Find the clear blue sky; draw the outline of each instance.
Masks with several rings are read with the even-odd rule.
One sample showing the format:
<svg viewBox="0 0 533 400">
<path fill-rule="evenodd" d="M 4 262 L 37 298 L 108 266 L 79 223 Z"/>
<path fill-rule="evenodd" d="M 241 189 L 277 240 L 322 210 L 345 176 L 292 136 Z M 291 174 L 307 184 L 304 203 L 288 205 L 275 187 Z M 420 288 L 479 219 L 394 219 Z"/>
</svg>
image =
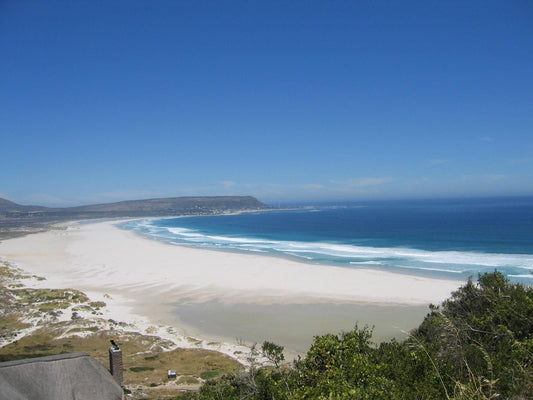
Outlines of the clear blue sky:
<svg viewBox="0 0 533 400">
<path fill-rule="evenodd" d="M 266 202 L 508 195 L 533 195 L 533 2 L 529 0 L 311 1 L 53 1 L 0 0 L 0 196 L 25 204 L 71 205 L 165 196 L 251 194 Z"/>
</svg>

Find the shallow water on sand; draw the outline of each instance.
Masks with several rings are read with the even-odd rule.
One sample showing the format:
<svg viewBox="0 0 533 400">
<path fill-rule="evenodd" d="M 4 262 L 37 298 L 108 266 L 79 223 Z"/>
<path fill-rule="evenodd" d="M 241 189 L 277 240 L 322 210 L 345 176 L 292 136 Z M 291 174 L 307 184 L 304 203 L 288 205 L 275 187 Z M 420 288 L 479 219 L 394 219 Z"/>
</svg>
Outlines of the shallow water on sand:
<svg viewBox="0 0 533 400">
<path fill-rule="evenodd" d="M 309 349 L 314 336 L 329 333 L 337 333 L 353 329 L 357 323 L 361 329 L 365 324 L 374 328 L 373 341 L 377 343 L 395 338 L 400 340 L 406 337 L 408 331 L 418 326 L 429 311 L 428 306 L 380 305 L 372 304 L 281 304 L 263 305 L 236 303 L 238 304 L 228 304 L 212 301 L 198 304 L 176 304 L 173 311 L 183 323 L 192 328 L 191 334 L 219 338 L 226 341 L 241 340 L 248 344 L 261 343 L 266 340 L 283 346 L 291 353 L 303 354 Z"/>
</svg>

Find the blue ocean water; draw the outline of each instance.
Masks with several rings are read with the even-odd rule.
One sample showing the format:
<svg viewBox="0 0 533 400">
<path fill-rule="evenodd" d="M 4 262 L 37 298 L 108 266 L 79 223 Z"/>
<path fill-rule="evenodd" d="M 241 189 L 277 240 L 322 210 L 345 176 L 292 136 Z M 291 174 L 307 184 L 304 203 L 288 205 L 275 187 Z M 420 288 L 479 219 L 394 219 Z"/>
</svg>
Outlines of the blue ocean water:
<svg viewBox="0 0 533 400">
<path fill-rule="evenodd" d="M 256 253 L 286 257 L 308 262 L 352 268 L 378 269 L 419 275 L 461 279 L 497 269 L 514 281 L 533 284 L 533 198 L 497 198 L 493 199 L 470 199 L 406 201 L 310 206 L 296 209 L 259 212 L 235 215 L 190 217 L 163 219 L 145 219 L 124 223 L 120 227 L 135 231 L 150 238 L 174 244 L 194 246 L 204 248 Z"/>
</svg>

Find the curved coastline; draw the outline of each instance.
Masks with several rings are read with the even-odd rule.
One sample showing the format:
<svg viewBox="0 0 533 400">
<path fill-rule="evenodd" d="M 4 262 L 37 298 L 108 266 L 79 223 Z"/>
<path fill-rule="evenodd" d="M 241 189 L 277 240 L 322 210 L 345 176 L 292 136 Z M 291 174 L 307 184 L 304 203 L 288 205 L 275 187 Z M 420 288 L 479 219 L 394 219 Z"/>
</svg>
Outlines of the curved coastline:
<svg viewBox="0 0 533 400">
<path fill-rule="evenodd" d="M 431 219 L 436 225 L 429 224 L 425 219 L 418 219 L 414 227 L 407 227 L 401 222 L 405 214 L 414 218 L 409 208 L 394 213 L 392 209 L 375 210 L 379 215 L 360 214 L 350 207 L 332 211 L 310 213 L 301 211 L 275 214 L 271 217 L 265 217 L 262 212 L 251 215 L 200 217 L 165 219 L 151 218 L 132 221 L 119 225 L 123 229 L 131 230 L 153 240 L 195 248 L 283 258 L 302 263 L 386 272 L 448 280 L 465 280 L 469 277 L 498 269 L 514 282 L 531 284 L 530 270 L 533 266 L 533 251 L 526 237 L 520 236 L 522 226 L 516 215 L 512 219 L 513 229 L 505 231 L 506 235 L 493 233 L 503 230 L 502 224 L 493 224 L 486 213 L 477 218 L 477 223 L 470 224 L 463 217 L 469 208 L 447 224 L 439 226 L 439 219 L 446 210 L 438 210 L 431 213 Z M 387 233 L 369 226 L 375 218 L 388 220 Z M 347 219 L 350 224 L 338 223 Z"/>
<path fill-rule="evenodd" d="M 302 263 L 277 257 L 199 249 L 159 242 L 114 226 L 122 221 L 114 221 L 74 223 L 63 224 L 65 230 L 55 230 L 7 240 L 0 244 L 0 256 L 18 265 L 29 272 L 45 276 L 47 280 L 38 284 L 45 286 L 62 288 L 73 287 L 98 297 L 109 294 L 116 300 L 109 305 L 128 322 L 136 322 L 141 325 L 162 324 L 175 327 L 185 338 L 192 331 L 201 335 L 203 331 L 189 327 L 180 320 L 176 307 L 183 305 L 213 304 L 266 306 L 329 304 L 359 305 L 364 304 L 405 307 L 418 307 L 422 310 L 430 304 L 442 301 L 463 282 L 368 270 L 335 267 Z"/>
</svg>

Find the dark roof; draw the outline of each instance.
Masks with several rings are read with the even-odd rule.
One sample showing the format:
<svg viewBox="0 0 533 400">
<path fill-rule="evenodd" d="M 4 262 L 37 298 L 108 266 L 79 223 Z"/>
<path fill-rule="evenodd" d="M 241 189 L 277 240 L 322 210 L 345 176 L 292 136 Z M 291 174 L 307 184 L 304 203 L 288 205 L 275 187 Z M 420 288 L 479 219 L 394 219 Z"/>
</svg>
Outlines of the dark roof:
<svg viewBox="0 0 533 400">
<path fill-rule="evenodd" d="M 121 400 L 123 396 L 123 391 L 103 365 L 85 353 L 70 353 L 58 355 L 4 362 L 0 362 L 0 400 L 91 400 L 95 399 L 108 400 Z"/>
</svg>

